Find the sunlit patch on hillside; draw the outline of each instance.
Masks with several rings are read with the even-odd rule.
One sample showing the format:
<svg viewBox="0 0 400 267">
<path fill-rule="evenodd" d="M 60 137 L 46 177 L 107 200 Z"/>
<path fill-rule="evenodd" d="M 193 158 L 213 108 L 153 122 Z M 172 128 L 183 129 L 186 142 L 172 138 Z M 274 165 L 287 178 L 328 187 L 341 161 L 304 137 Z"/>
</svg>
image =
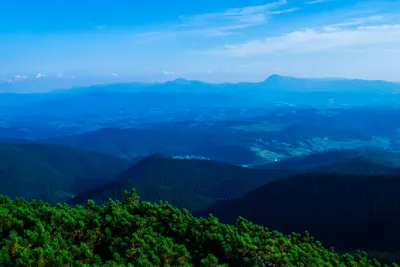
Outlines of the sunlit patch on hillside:
<svg viewBox="0 0 400 267">
<path fill-rule="evenodd" d="M 285 155 L 274 152 L 260 147 L 255 147 L 249 147 L 249 149 L 253 152 L 259 157 L 269 162 L 277 161 L 285 157 Z"/>
</svg>

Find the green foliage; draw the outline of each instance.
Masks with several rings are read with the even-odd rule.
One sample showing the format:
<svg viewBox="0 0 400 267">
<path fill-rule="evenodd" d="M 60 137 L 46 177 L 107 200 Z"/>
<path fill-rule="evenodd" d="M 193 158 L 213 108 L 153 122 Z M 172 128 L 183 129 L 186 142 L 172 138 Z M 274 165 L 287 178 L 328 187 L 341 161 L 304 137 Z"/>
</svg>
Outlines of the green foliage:
<svg viewBox="0 0 400 267">
<path fill-rule="evenodd" d="M 67 201 L 67 203 L 72 205 L 77 204 L 85 204 L 89 198 L 99 204 L 103 204 L 110 198 L 114 200 L 124 200 L 124 193 L 125 189 L 135 188 L 136 192 L 140 195 L 142 200 L 156 203 L 160 201 L 167 201 L 175 207 L 180 208 L 185 208 L 192 212 L 198 212 L 207 208 L 216 202 L 214 199 L 203 196 L 182 188 L 174 186 L 166 186 L 160 185 L 146 181 L 134 181 L 130 180 L 122 183 L 116 182 L 111 183 L 99 188 L 84 193 Z"/>
<path fill-rule="evenodd" d="M 167 203 L 152 204 L 148 202 L 140 202 L 135 192 L 125 192 L 126 199 L 122 202 L 110 200 L 100 207 L 90 200 L 83 206 L 72 207 L 62 204 L 52 207 L 47 203 L 35 200 L 30 202 L 18 198 L 14 201 L 4 196 L 0 196 L 0 266 L 156 266 L 308 266 L 382 266 L 377 261 L 368 260 L 365 253 L 358 252 L 353 255 L 347 254 L 340 256 L 332 250 L 325 249 L 320 242 L 315 242 L 309 233 L 286 235 L 251 223 L 240 217 L 234 225 L 221 224 L 215 217 L 197 218 L 193 216 L 186 210 L 180 210 Z"/>
</svg>

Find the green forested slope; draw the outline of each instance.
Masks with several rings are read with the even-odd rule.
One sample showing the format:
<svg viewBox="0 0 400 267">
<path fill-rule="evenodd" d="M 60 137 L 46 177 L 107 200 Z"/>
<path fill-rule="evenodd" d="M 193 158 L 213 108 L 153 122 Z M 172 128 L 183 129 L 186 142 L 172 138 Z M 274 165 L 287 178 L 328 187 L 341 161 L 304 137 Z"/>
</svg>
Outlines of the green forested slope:
<svg viewBox="0 0 400 267">
<path fill-rule="evenodd" d="M 203 219 L 195 218 L 185 210 L 181 211 L 168 204 L 153 204 L 146 202 L 140 202 L 135 193 L 126 195 L 127 199 L 123 203 L 110 201 L 101 206 L 95 205 L 92 201 L 83 206 L 72 207 L 60 204 L 54 207 L 40 201 L 27 202 L 21 199 L 14 201 L 0 195 L 0 266 L 141 266 L 153 267 L 158 266 L 298 266 L 383 266 L 375 260 L 368 260 L 366 254 L 360 253 L 340 256 L 333 251 L 325 249 L 319 242 L 315 242 L 308 234 L 303 235 L 295 234 L 287 236 L 241 219 L 233 225 L 220 224 L 214 216 Z"/>
<path fill-rule="evenodd" d="M 42 197 L 50 201 L 58 201 L 65 200 L 71 197 L 73 193 L 80 193 L 79 189 L 88 188 L 87 183 L 91 182 L 93 187 L 98 183 L 111 180 L 116 174 L 124 170 L 130 165 L 129 161 L 111 156 L 95 152 L 81 151 L 66 147 L 41 144 L 18 144 L 0 143 L 0 180 L 1 182 L 0 193 L 13 197 L 22 197 L 29 199 L 36 197 Z"/>
<path fill-rule="evenodd" d="M 335 165 L 340 164 L 349 160 L 351 161 L 356 160 L 366 161 L 370 163 L 393 168 L 400 168 L 400 153 L 396 153 L 389 151 L 366 149 L 349 149 L 345 150 L 337 150 L 320 152 L 302 156 L 296 156 L 272 163 L 256 166 L 259 168 L 286 168 L 306 171 L 316 169 L 322 169 L 326 166 Z"/>
<path fill-rule="evenodd" d="M 196 215 L 206 216 L 210 213 L 220 218 L 222 222 L 231 223 L 241 216 L 255 223 L 264 225 L 287 233 L 308 231 L 315 237 L 328 245 L 347 250 L 358 249 L 392 252 L 400 252 L 400 243 L 398 242 L 400 235 L 399 225 L 400 221 L 400 175 L 357 175 L 330 173 L 307 173 L 273 182 L 257 189 L 240 198 L 216 204 L 211 208 Z"/>
<path fill-rule="evenodd" d="M 137 187 L 139 195 L 142 195 L 144 200 L 153 202 L 161 199 L 171 201 L 176 207 L 184 207 L 193 211 L 201 207 L 195 202 L 209 204 L 214 200 L 227 199 L 238 197 L 271 181 L 295 174 L 296 172 L 288 170 L 266 170 L 245 168 L 217 161 L 212 161 L 192 159 L 176 159 L 159 154 L 155 154 L 143 159 L 116 177 L 115 181 L 96 189 L 81 194 L 68 203 L 83 203 L 90 199 L 96 200 L 96 203 L 104 203 L 110 197 L 117 200 L 122 200 L 124 190 L 129 190 L 133 187 Z M 163 198 L 165 187 L 171 193 L 167 199 Z"/>
</svg>

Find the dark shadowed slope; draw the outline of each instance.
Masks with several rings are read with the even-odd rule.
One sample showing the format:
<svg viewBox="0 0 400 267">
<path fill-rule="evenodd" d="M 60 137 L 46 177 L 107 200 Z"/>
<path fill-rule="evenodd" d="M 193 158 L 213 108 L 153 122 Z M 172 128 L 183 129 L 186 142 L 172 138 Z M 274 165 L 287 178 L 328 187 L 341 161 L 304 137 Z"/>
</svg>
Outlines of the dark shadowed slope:
<svg viewBox="0 0 400 267">
<path fill-rule="evenodd" d="M 83 190 L 92 188 L 106 181 L 110 181 L 116 174 L 121 172 L 129 166 L 130 162 L 126 160 L 96 152 L 80 151 L 68 147 L 40 144 L 18 144 L 0 143 L 0 171 L 1 185 L 0 192 L 11 197 L 22 197 L 29 199 L 36 197 L 42 197 L 49 201 L 58 199 L 57 195 L 62 198 L 70 198 L 73 193 L 79 193 Z"/>
<path fill-rule="evenodd" d="M 241 167 L 217 161 L 212 161 L 192 159 L 175 159 L 159 154 L 155 154 L 143 159 L 117 177 L 115 182 L 106 185 L 101 188 L 84 193 L 69 202 L 72 203 L 81 203 L 85 202 L 89 199 L 93 199 L 100 203 L 105 202 L 108 198 L 123 199 L 123 190 L 129 190 L 139 184 L 138 192 L 145 201 L 156 201 L 162 197 L 154 197 L 151 195 L 158 195 L 163 188 L 168 188 L 168 190 L 189 196 L 192 200 L 185 200 L 183 196 L 176 193 L 179 198 L 179 200 L 170 198 L 164 200 L 174 201 L 174 205 L 191 209 L 193 205 L 188 205 L 189 202 L 193 202 L 193 194 L 199 199 L 199 195 L 209 199 L 228 199 L 242 196 L 249 191 L 274 180 L 292 175 L 296 172 L 288 170 L 271 170 L 253 169 Z M 143 194 L 141 191 L 145 189 L 156 193 Z M 211 202 L 206 200 L 198 200 L 207 203 Z"/>
<path fill-rule="evenodd" d="M 238 199 L 222 202 L 197 215 L 206 215 L 211 213 L 224 222 L 234 222 L 239 215 L 256 223 L 265 225 L 271 229 L 275 229 L 287 232 L 299 232 L 308 231 L 325 244 L 345 249 L 359 248 L 383 251 L 391 251 L 400 249 L 398 241 L 400 234 L 400 230 L 398 226 L 400 222 L 400 175 L 390 176 L 367 176 L 344 174 L 307 173 L 270 183 L 249 193 L 243 197 Z"/>
<path fill-rule="evenodd" d="M 394 174 L 400 174 L 400 167 L 395 167 L 382 164 L 378 164 L 374 159 L 360 156 L 353 158 L 344 160 L 340 162 L 335 163 L 328 165 L 319 166 L 309 169 L 314 172 L 335 173 L 360 174 L 358 175 L 371 175 Z"/>
<path fill-rule="evenodd" d="M 124 191 L 134 189 L 141 194 L 141 199 L 144 201 L 148 201 L 153 203 L 157 203 L 160 201 L 166 201 L 178 208 L 185 208 L 193 212 L 200 211 L 217 202 L 214 199 L 197 194 L 195 192 L 189 191 L 180 187 L 166 186 L 151 182 L 132 180 L 127 180 L 125 181 L 114 181 L 95 189 L 87 191 L 67 201 L 67 203 L 72 205 L 77 204 L 85 204 L 90 199 L 99 204 L 104 204 L 109 199 L 118 200 L 122 201 L 124 198 Z"/>
<path fill-rule="evenodd" d="M 400 168 L 400 154 L 388 151 L 364 149 L 350 149 L 348 150 L 336 150 L 316 153 L 309 155 L 288 158 L 281 161 L 257 166 L 259 168 L 287 168 L 306 171 L 316 169 L 320 170 L 331 165 L 338 164 L 349 160 L 362 161 L 389 167 Z"/>
</svg>

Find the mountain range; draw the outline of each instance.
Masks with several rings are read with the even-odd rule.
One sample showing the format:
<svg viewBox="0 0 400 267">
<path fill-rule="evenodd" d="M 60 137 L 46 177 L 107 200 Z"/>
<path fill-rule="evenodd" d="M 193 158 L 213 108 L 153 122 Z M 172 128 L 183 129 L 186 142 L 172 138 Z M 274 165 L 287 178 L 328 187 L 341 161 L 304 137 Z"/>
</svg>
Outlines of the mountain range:
<svg viewBox="0 0 400 267">
<path fill-rule="evenodd" d="M 396 105 L 400 103 L 400 84 L 383 81 L 352 80 L 342 79 L 304 79 L 273 75 L 264 81 L 256 83 L 243 82 L 239 83 L 228 83 L 214 84 L 197 81 L 190 81 L 181 78 L 163 83 L 121 83 L 105 84 L 62 90 L 57 90 L 47 93 L 9 94 L 0 94 L 0 111 L 9 116 L 20 116 L 24 114 L 47 116 L 51 114 L 59 116 L 86 115 L 111 112 L 129 112 L 141 110 L 146 111 L 157 108 L 172 108 L 194 106 L 214 107 L 223 106 L 237 106 L 246 107 L 275 106 L 279 104 L 307 106 L 342 106 L 351 105 L 355 106 L 372 105 Z M 11 92 L 3 82 L 0 86 L 0 92 Z M 21 87 L 25 81 L 20 81 Z M 18 91 L 13 89 L 12 93 Z"/>
<path fill-rule="evenodd" d="M 143 159 L 116 177 L 114 181 L 99 188 L 84 193 L 76 197 L 69 201 L 70 204 L 84 203 L 91 198 L 98 203 L 104 203 L 109 197 L 121 201 L 124 197 L 124 191 L 135 187 L 144 200 L 148 201 L 167 200 L 176 207 L 182 208 L 186 208 L 193 211 L 193 205 L 197 208 L 199 206 L 199 201 L 208 204 L 223 199 L 237 198 L 254 189 L 271 181 L 292 175 L 297 171 L 270 169 L 254 169 L 237 166 L 217 161 L 193 159 L 176 159 L 159 154 L 154 154 Z M 167 190 L 171 192 L 180 192 L 181 194 L 174 194 L 170 193 L 170 197 L 162 199 L 156 195 L 161 191 Z M 191 199 L 182 200 L 182 195 L 189 196 L 192 194 Z M 157 198 L 148 198 L 147 195 L 156 196 Z"/>
<path fill-rule="evenodd" d="M 400 261 L 399 229 L 400 127 L 399 122 L 400 84 L 391 82 L 336 79 L 302 79 L 273 75 L 264 81 L 255 83 L 217 84 L 179 79 L 162 83 L 119 83 L 79 87 L 42 93 L 0 93 L 0 182 L 0 229 L 0 244 L 3 248 L 0 258 L 0 265 L 8 260 L 2 255 L 23 255 L 27 251 L 40 258 L 42 247 L 64 247 L 67 251 L 80 249 L 82 255 L 100 255 L 104 261 L 133 253 L 144 255 L 143 251 L 151 244 L 153 256 L 173 253 L 168 247 L 173 243 L 180 256 L 175 262 L 194 262 L 198 265 L 217 266 L 218 262 L 210 256 L 217 249 L 226 262 L 240 264 L 255 262 L 253 252 L 257 251 L 264 260 L 271 256 L 298 267 L 293 257 L 320 267 L 313 260 L 318 254 L 336 267 L 343 260 L 353 267 L 355 261 L 366 263 L 364 254 L 347 255 L 342 258 L 325 250 L 306 233 L 299 244 L 300 235 L 290 233 L 308 231 L 326 246 L 333 246 L 340 251 L 367 250 L 374 258 Z M 19 86 L 36 87 L 28 77 L 15 82 L 0 84 L 0 90 L 15 89 Z M 290 247 L 291 259 L 274 251 L 286 251 Z M 51 77 L 40 77 L 42 87 Z M 186 249 L 198 258 L 190 261 Z M 235 249 L 235 254 L 251 258 L 232 257 L 231 249 Z M 141 198 L 140 203 L 135 192 L 126 194 L 134 188 Z M 163 244 L 162 253 L 157 246 L 158 242 Z M 55 259 L 52 266 L 63 265 Z"/>
<path fill-rule="evenodd" d="M 214 160 L 180 159 L 157 153 L 143 158 L 131 161 L 97 152 L 86 151 L 58 145 L 33 143 L 21 144 L 1 143 L 0 154 L 2 187 L 0 192 L 13 198 L 22 197 L 26 199 L 42 199 L 51 203 L 64 202 L 70 205 L 85 204 L 90 199 L 99 204 L 106 203 L 108 199 L 124 201 L 125 192 L 135 188 L 143 201 L 155 202 L 166 201 L 181 209 L 185 208 L 201 217 L 212 213 L 223 222 L 232 223 L 240 216 L 259 224 L 287 233 L 308 231 L 326 245 L 347 251 L 360 248 L 377 252 L 382 251 L 397 251 L 400 247 L 395 241 L 400 234 L 397 230 L 400 198 L 400 163 L 398 154 L 386 151 L 357 150 L 339 151 L 331 151 L 287 160 L 255 168 L 242 167 Z"/>
<path fill-rule="evenodd" d="M 35 77 L 24 77 L 22 80 L 20 76 L 3 79 L 0 83 L 0 92 L 44 92 L 47 87 L 47 91 L 59 92 L 64 91 L 75 92 L 80 91 L 105 90 L 124 92 L 132 92 L 144 90 L 164 91 L 169 92 L 173 91 L 186 92 L 183 87 L 188 87 L 205 92 L 212 92 L 215 90 L 227 90 L 230 88 L 248 87 L 274 89 L 296 91 L 310 91 L 365 90 L 374 90 L 391 91 L 398 92 L 399 88 L 399 83 L 379 80 L 368 80 L 335 78 L 298 78 L 287 76 L 282 76 L 277 74 L 273 74 L 266 79 L 260 82 L 218 83 L 210 83 L 194 80 L 188 80 L 184 78 L 179 78 L 161 83 L 157 82 L 148 83 L 140 82 L 129 82 L 125 79 L 108 79 L 97 77 L 97 85 L 87 86 L 90 82 L 95 83 L 95 78 L 83 77 L 71 79 L 64 77 L 49 77 L 45 76 Z M 79 84 L 85 84 L 85 87 L 76 87 Z M 70 88 L 76 86 L 73 90 L 59 88 Z"/>
</svg>

